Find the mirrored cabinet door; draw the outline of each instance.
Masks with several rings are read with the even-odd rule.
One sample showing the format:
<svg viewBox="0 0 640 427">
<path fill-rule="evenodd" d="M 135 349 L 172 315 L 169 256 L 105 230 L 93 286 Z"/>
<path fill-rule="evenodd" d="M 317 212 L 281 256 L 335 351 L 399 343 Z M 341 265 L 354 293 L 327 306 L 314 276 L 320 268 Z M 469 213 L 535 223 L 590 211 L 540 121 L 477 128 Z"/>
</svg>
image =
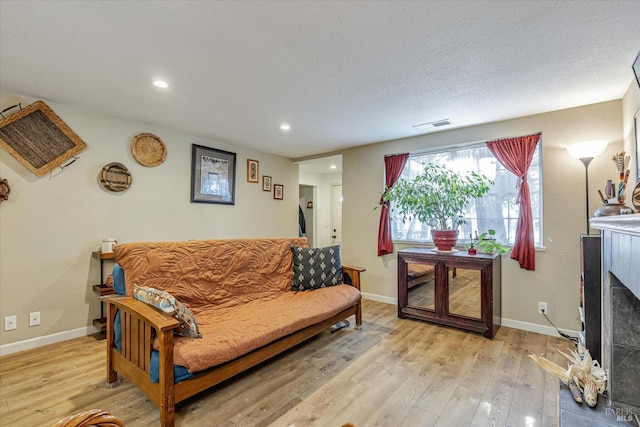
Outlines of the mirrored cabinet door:
<svg viewBox="0 0 640 427">
<path fill-rule="evenodd" d="M 481 307 L 481 271 L 476 269 L 459 268 L 451 269 L 448 270 L 454 270 L 456 274 L 449 274 L 448 285 L 448 301 L 449 299 L 448 310 L 449 314 L 462 316 L 479 320 L 482 318 Z"/>
<path fill-rule="evenodd" d="M 408 306 L 422 309 L 430 311 L 435 311 L 435 265 L 428 263 L 410 263 L 407 263 L 407 286 Z"/>
</svg>

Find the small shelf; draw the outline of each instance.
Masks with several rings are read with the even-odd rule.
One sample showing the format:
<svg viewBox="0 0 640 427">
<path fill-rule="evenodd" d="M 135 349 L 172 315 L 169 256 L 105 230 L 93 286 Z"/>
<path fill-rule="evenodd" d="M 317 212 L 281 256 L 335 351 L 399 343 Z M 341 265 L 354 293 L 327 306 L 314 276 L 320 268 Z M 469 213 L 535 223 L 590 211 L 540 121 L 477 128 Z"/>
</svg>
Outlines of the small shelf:
<svg viewBox="0 0 640 427">
<path fill-rule="evenodd" d="M 93 320 L 93 325 L 98 328 L 102 330 L 102 331 L 106 330 L 106 324 L 107 322 L 106 317 L 101 317 L 103 318 L 98 318 Z"/>
<path fill-rule="evenodd" d="M 103 284 L 96 284 L 98 285 L 93 285 L 93 290 L 101 296 L 110 295 L 115 293 L 114 287 L 109 285 Z"/>
<path fill-rule="evenodd" d="M 104 253 L 100 251 L 95 251 L 91 253 L 102 260 L 107 259 L 115 259 L 115 256 L 113 252 L 108 253 Z"/>
<path fill-rule="evenodd" d="M 92 251 L 92 256 L 100 260 L 100 281 L 104 281 L 105 268 L 104 263 L 106 261 L 115 261 L 115 255 L 113 252 L 105 253 L 99 250 L 95 251 Z M 92 289 L 99 297 L 97 298 L 113 295 L 115 294 L 115 290 L 113 286 L 104 284 L 100 284 L 92 285 Z M 100 300 L 100 317 L 93 320 L 93 325 L 103 331 L 106 331 L 106 315 L 105 317 L 103 302 Z"/>
</svg>

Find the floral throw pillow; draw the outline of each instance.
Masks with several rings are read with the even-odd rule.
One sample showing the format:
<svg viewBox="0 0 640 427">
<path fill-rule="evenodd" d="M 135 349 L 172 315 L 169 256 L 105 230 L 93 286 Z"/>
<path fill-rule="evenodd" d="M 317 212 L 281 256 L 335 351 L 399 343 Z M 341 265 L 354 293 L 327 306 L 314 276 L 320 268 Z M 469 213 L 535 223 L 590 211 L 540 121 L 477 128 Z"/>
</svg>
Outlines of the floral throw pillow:
<svg viewBox="0 0 640 427">
<path fill-rule="evenodd" d="M 196 319 L 190 309 L 185 305 L 175 299 L 175 297 L 168 292 L 149 287 L 134 285 L 133 296 L 137 299 L 155 307 L 180 321 L 180 325 L 176 332 L 177 335 L 186 336 L 194 338 L 202 338 Z"/>
<path fill-rule="evenodd" d="M 291 290 L 298 291 L 318 289 L 343 283 L 342 276 L 342 269 L 340 255 L 340 246 L 331 246 L 323 248 L 307 248 L 292 246 L 293 258 L 293 281 Z"/>
</svg>

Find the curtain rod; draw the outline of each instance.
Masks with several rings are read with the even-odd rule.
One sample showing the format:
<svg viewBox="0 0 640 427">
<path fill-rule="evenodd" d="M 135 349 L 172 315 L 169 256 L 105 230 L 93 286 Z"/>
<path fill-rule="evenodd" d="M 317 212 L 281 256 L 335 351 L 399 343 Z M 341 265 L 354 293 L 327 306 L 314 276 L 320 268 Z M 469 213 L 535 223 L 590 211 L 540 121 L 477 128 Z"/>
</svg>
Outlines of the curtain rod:
<svg viewBox="0 0 640 427">
<path fill-rule="evenodd" d="M 478 141 L 466 142 L 444 146 L 432 147 L 420 149 L 413 151 L 398 152 L 391 154 L 385 154 L 384 157 L 389 157 L 408 153 L 409 154 L 413 154 L 425 152 L 443 151 L 447 151 L 447 147 L 456 147 L 461 148 L 465 146 L 484 144 L 491 142 L 509 139 L 515 138 L 519 138 L 536 135 L 542 135 L 542 131 L 538 131 L 530 134 L 515 136 L 505 137 L 501 137 L 496 139 L 482 140 Z"/>
</svg>

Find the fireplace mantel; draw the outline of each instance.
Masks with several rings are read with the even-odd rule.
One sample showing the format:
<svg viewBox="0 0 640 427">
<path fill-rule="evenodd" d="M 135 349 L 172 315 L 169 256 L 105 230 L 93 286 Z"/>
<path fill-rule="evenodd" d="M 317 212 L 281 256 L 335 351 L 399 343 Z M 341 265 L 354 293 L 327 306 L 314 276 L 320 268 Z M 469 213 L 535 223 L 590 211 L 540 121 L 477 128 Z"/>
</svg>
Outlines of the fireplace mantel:
<svg viewBox="0 0 640 427">
<path fill-rule="evenodd" d="M 616 232 L 640 236 L 640 214 L 631 214 L 627 215 L 620 215 L 597 217 L 590 220 L 591 227 L 603 230 L 608 230 Z"/>
</svg>

